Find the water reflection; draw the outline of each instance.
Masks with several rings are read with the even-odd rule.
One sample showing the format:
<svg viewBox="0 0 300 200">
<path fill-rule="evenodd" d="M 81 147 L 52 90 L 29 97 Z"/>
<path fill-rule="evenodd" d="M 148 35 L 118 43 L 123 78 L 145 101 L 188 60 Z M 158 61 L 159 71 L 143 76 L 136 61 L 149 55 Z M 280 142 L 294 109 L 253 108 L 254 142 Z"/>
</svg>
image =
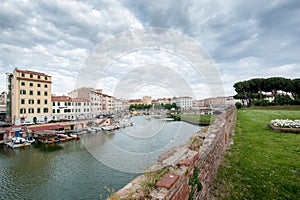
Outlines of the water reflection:
<svg viewBox="0 0 300 200">
<path fill-rule="evenodd" d="M 121 188 L 126 184 L 136 175 L 133 174 L 144 170 L 146 166 L 156 162 L 158 155 L 162 152 L 176 145 L 184 143 L 199 127 L 181 122 L 168 122 L 163 124 L 156 119 L 152 118 L 134 118 L 136 125 L 129 128 L 111 132 L 83 135 L 80 140 L 69 141 L 69 142 L 47 145 L 36 144 L 29 147 L 18 149 L 10 149 L 0 145 L 0 199 L 99 199 L 99 194 L 107 195 L 107 191 L 104 186 L 117 189 Z M 151 136 L 150 130 L 161 130 Z"/>
</svg>

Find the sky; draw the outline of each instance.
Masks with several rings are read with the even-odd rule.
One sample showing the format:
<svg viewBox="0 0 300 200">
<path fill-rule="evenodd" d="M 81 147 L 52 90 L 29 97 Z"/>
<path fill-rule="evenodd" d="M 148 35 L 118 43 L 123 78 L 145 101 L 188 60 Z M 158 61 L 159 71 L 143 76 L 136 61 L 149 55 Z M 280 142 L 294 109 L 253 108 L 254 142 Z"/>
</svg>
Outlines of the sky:
<svg viewBox="0 0 300 200">
<path fill-rule="evenodd" d="M 199 0 L 183 1 L 165 0 L 140 1 L 126 0 L 122 1 L 108 0 L 101 1 L 91 0 L 82 1 L 58 0 L 0 0 L 0 91 L 6 90 L 6 73 L 11 72 L 16 68 L 21 69 L 42 72 L 52 76 L 52 93 L 58 95 L 66 94 L 78 87 L 91 87 L 103 89 L 104 93 L 123 98 L 139 98 L 145 95 L 149 95 L 153 97 L 191 96 L 197 100 L 211 96 L 232 95 L 236 94 L 232 86 L 235 82 L 258 77 L 266 77 L 279 76 L 289 78 L 298 78 L 300 63 L 300 1 L 296 0 L 237 1 L 233 0 Z"/>
</svg>

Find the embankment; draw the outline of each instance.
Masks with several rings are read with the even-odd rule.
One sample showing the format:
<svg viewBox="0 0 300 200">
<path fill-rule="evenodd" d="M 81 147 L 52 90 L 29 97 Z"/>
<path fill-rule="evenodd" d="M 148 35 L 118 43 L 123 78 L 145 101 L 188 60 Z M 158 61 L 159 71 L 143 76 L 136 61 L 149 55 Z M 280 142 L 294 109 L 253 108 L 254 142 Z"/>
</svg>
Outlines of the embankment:
<svg viewBox="0 0 300 200">
<path fill-rule="evenodd" d="M 158 160 L 158 164 L 152 167 L 150 171 L 136 178 L 123 188 L 113 195 L 110 199 L 166 199 L 177 200 L 200 199 L 209 199 L 209 193 L 213 179 L 223 156 L 225 150 L 229 143 L 229 135 L 234 129 L 236 117 L 236 108 L 231 109 L 216 116 L 212 124 L 208 127 L 203 129 L 195 134 L 186 145 L 173 148 L 167 152 L 163 153 Z"/>
</svg>

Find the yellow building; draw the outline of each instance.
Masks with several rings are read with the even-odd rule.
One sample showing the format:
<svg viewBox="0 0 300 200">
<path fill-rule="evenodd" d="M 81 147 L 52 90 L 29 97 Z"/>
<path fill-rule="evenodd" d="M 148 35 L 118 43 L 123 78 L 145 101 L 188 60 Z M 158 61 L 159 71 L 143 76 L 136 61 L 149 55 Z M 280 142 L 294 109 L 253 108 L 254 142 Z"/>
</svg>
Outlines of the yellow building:
<svg viewBox="0 0 300 200">
<path fill-rule="evenodd" d="M 51 76 L 42 73 L 24 70 L 15 69 L 13 73 L 10 77 L 11 111 L 11 118 L 12 124 L 20 125 L 25 122 L 29 122 L 36 123 L 40 121 L 47 121 L 51 119 L 52 105 L 51 100 Z"/>
</svg>

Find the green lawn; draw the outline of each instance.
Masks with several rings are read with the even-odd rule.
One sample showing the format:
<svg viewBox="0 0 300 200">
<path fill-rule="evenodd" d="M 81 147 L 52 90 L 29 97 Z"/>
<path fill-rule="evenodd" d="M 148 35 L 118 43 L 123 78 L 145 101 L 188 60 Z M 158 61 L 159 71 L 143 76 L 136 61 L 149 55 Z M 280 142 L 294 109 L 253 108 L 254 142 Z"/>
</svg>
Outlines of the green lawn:
<svg viewBox="0 0 300 200">
<path fill-rule="evenodd" d="M 246 109 L 238 110 L 237 124 L 235 129 L 234 144 L 231 149 L 226 152 L 225 159 L 218 170 L 217 176 L 213 183 L 212 190 L 212 194 L 219 199 L 300 199 L 300 134 L 282 133 L 274 132 L 266 126 L 271 119 L 300 119 L 300 110 L 257 110 L 253 109 Z"/>
<path fill-rule="evenodd" d="M 202 115 L 198 114 L 175 114 L 176 117 L 179 118 L 183 121 L 187 121 L 192 123 L 201 124 L 209 124 L 212 122 L 210 121 L 214 119 L 214 116 L 213 115 L 201 114 Z"/>
</svg>

